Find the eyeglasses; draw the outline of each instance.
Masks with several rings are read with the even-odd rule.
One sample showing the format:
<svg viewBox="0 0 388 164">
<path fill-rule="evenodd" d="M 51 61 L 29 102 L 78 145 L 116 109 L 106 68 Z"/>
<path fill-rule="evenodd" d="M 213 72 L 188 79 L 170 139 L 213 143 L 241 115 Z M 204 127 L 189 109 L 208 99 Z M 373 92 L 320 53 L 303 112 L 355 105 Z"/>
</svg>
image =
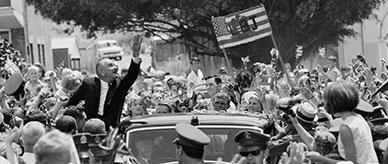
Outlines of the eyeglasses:
<svg viewBox="0 0 388 164">
<path fill-rule="evenodd" d="M 253 154 L 251 155 L 256 156 L 260 154 L 261 150 L 259 148 L 259 150 L 244 152 L 240 152 L 240 155 L 244 157 L 246 157 L 250 154 Z"/>
</svg>

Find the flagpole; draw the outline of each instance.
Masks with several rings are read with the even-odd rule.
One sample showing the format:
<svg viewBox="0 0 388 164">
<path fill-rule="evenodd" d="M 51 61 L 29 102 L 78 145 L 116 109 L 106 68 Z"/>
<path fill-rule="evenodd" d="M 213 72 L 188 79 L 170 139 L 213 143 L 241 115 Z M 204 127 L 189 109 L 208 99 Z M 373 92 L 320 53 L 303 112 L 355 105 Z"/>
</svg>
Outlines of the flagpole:
<svg viewBox="0 0 388 164">
<path fill-rule="evenodd" d="M 272 32 L 271 37 L 272 41 L 275 48 L 276 49 L 277 49 L 279 53 L 278 56 L 280 62 L 283 69 L 283 71 L 286 75 L 288 81 L 291 86 L 291 88 L 293 88 L 292 83 L 290 82 L 292 82 L 290 77 L 289 76 L 289 75 L 286 70 L 285 65 L 285 64 L 281 55 L 279 49 L 277 45 L 274 37 L 272 27 L 271 30 Z"/>
<path fill-rule="evenodd" d="M 232 75 L 232 73 L 231 64 L 227 54 L 226 48 L 222 48 L 223 54 L 226 60 L 226 63 L 229 74 Z"/>
</svg>

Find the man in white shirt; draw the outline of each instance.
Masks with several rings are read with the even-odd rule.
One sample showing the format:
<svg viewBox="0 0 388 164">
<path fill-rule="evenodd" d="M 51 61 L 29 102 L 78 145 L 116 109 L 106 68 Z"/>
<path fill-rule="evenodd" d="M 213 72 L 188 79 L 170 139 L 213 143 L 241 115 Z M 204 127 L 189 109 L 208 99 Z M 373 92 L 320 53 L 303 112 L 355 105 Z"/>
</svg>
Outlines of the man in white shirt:
<svg viewBox="0 0 388 164">
<path fill-rule="evenodd" d="M 334 82 L 342 78 L 341 72 L 339 70 L 336 66 L 337 59 L 335 58 L 337 57 L 331 56 L 329 58 L 328 56 L 329 64 L 329 69 L 327 73 L 326 74 L 327 78 L 332 82 Z"/>
<path fill-rule="evenodd" d="M 202 71 L 200 69 L 200 61 L 198 57 L 193 57 L 191 60 L 191 66 L 190 70 L 191 70 L 187 77 L 187 82 L 188 80 L 189 87 L 195 86 L 201 84 L 205 83 L 204 82 L 203 78 L 204 78 Z"/>
</svg>

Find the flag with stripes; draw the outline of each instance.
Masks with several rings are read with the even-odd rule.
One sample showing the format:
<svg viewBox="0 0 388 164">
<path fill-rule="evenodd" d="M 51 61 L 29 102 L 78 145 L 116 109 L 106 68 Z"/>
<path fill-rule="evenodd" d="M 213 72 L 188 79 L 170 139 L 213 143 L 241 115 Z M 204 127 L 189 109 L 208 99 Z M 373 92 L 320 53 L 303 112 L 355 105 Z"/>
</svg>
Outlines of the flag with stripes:
<svg viewBox="0 0 388 164">
<path fill-rule="evenodd" d="M 138 95 L 139 93 L 145 89 L 144 77 L 141 75 L 139 75 L 137 79 L 133 85 L 132 87 L 132 91 Z"/>
<path fill-rule="evenodd" d="M 218 42 L 221 49 L 235 46 L 248 43 L 262 38 L 268 36 L 272 34 L 272 30 L 264 7 L 260 5 L 248 9 L 225 16 L 216 17 L 212 17 L 212 22 L 216 36 Z"/>
</svg>

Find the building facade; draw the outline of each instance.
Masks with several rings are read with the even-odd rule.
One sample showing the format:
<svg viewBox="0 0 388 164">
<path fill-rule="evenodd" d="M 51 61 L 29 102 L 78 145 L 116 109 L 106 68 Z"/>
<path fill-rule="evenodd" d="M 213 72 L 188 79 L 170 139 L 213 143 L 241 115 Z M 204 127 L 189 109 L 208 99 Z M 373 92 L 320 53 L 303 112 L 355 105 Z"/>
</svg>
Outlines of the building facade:
<svg viewBox="0 0 388 164">
<path fill-rule="evenodd" d="M 53 68 L 53 60 L 51 44 L 51 26 L 49 20 L 45 19 L 40 15 L 35 13 L 35 8 L 26 4 L 25 0 L 0 0 L 0 37 L 9 40 L 13 45 L 17 49 L 21 51 L 22 57 L 26 59 L 27 62 L 32 63 L 40 63 L 46 66 L 46 68 L 51 69 Z"/>
<path fill-rule="evenodd" d="M 339 44 L 339 59 L 340 65 L 345 66 L 349 65 L 353 59 L 359 54 L 364 56 L 366 60 L 368 65 L 376 67 L 378 71 L 382 71 L 381 59 L 388 60 L 388 25 L 388 3 L 384 3 L 376 10 L 373 13 L 368 19 L 363 21 L 362 23 L 357 23 L 351 27 L 357 32 L 356 36 L 352 37 L 345 38 L 344 41 Z"/>
</svg>

